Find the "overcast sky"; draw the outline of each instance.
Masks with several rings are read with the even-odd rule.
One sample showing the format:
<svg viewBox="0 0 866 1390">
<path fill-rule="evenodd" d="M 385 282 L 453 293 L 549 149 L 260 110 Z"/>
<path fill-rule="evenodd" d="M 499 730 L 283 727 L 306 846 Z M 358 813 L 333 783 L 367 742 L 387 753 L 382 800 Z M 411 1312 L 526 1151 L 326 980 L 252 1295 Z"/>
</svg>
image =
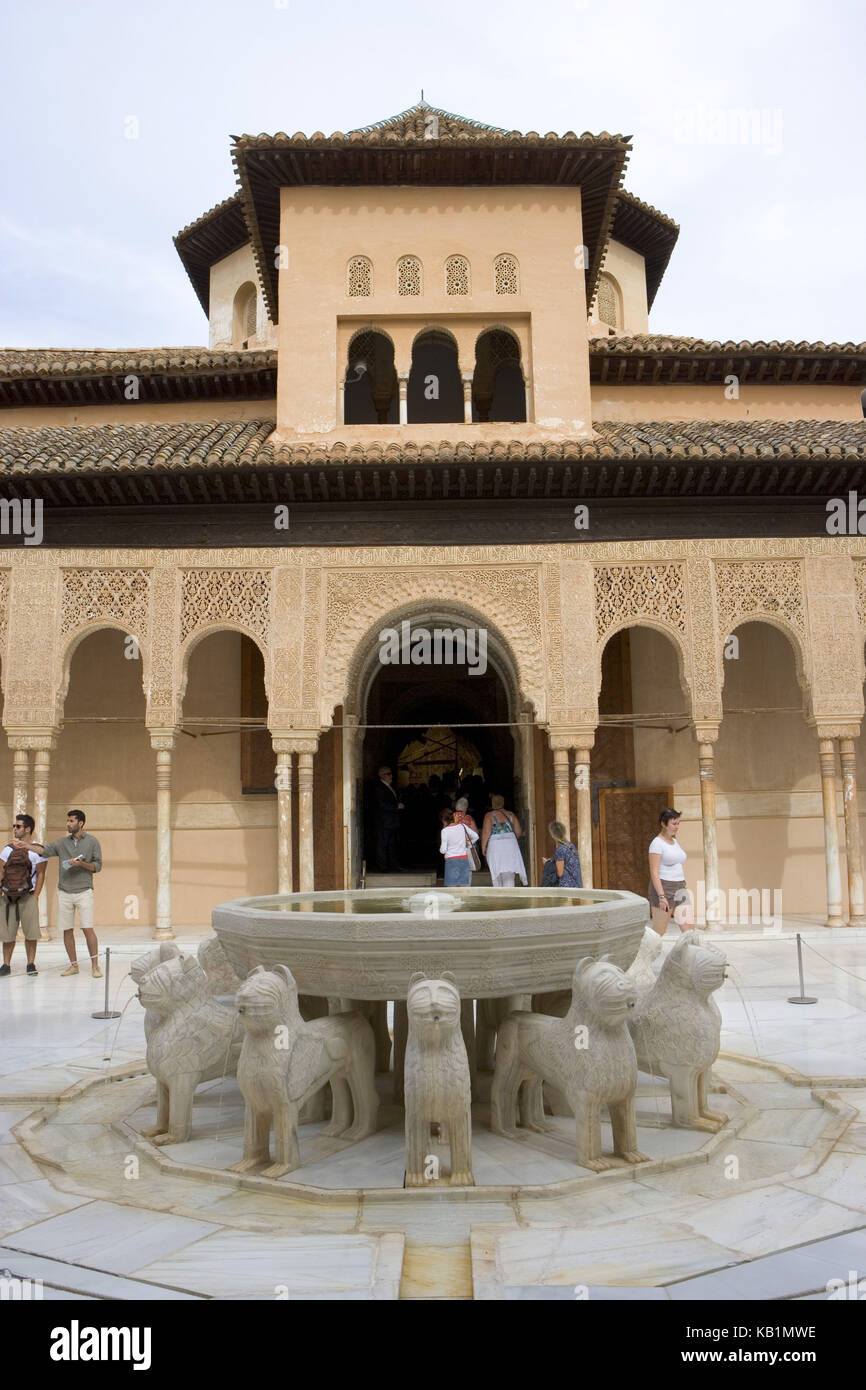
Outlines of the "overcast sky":
<svg viewBox="0 0 866 1390">
<path fill-rule="evenodd" d="M 440 0 L 436 3 L 269 0 L 17 1 L 0 20 L 0 74 L 4 131 L 3 198 L 0 214 L 0 345 L 44 347 L 205 345 L 208 326 L 172 244 L 172 234 L 236 190 L 228 137 L 241 133 L 349 130 L 399 112 L 418 99 L 508 129 L 622 133 L 634 137 L 625 187 L 679 221 L 681 236 L 652 312 L 650 330 L 716 339 L 866 340 L 866 201 L 863 152 L 866 7 L 862 0 L 726 0 L 614 0 Z"/>
</svg>

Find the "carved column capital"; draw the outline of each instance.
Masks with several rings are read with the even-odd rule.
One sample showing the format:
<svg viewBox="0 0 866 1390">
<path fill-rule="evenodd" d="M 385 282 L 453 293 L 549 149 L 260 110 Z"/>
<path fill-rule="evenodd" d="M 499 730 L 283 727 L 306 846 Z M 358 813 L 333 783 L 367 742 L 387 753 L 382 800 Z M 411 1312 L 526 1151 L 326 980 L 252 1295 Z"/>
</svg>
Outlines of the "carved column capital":
<svg viewBox="0 0 866 1390">
<path fill-rule="evenodd" d="M 838 739 L 855 739 L 859 736 L 860 728 L 859 721 L 824 723 L 813 719 L 812 723 L 819 741 Z"/>
<path fill-rule="evenodd" d="M 720 727 L 718 723 L 700 722 L 696 721 L 693 726 L 693 731 L 697 742 L 701 745 L 712 745 L 716 743 L 719 737 Z"/>
<path fill-rule="evenodd" d="M 26 731 L 11 729 L 7 729 L 7 737 L 9 746 L 12 750 L 43 751 L 52 752 L 56 747 L 56 742 L 60 731 L 57 727 L 37 730 L 30 729 Z"/>
<path fill-rule="evenodd" d="M 150 737 L 151 747 L 157 752 L 172 752 L 175 746 L 177 737 L 180 731 L 176 728 L 164 728 L 156 729 L 152 728 L 148 730 Z"/>
</svg>

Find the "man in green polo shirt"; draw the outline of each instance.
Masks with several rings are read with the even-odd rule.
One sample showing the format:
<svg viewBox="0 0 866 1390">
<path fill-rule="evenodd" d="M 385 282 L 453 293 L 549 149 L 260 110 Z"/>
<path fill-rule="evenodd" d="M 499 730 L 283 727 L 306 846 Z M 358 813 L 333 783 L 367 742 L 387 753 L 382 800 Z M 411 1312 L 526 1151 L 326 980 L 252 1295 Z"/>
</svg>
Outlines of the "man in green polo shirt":
<svg viewBox="0 0 866 1390">
<path fill-rule="evenodd" d="M 102 974 L 98 960 L 98 943 L 94 928 L 93 895 L 93 876 L 102 869 L 101 848 L 96 838 L 85 831 L 85 813 L 79 809 L 71 809 L 67 815 L 67 836 L 43 847 L 42 854 L 45 858 L 58 857 L 60 861 L 57 902 L 58 927 L 63 931 L 63 938 L 70 964 L 61 974 L 65 976 L 77 975 L 78 969 L 74 932 L 76 909 L 90 957 L 93 977 L 100 978 Z"/>
</svg>

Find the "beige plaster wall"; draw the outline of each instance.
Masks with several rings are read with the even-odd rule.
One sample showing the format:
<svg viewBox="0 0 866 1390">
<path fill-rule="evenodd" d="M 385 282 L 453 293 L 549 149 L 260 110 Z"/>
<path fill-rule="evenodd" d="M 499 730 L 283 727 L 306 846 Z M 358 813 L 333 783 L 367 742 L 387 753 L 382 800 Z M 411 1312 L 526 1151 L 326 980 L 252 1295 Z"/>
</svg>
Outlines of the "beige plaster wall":
<svg viewBox="0 0 866 1390">
<path fill-rule="evenodd" d="M 144 723 L 141 662 L 124 659 L 123 633 L 104 629 L 83 640 L 73 655 L 62 730 L 51 763 L 48 834 L 54 839 L 65 833 L 65 815 L 70 806 L 82 806 L 103 849 L 104 869 L 94 882 L 96 926 L 139 920 L 149 930 L 155 916 L 156 850 L 155 797 L 155 758 Z M 274 798 L 243 797 L 241 789 L 239 734 L 195 738 L 179 735 L 173 761 L 173 916 L 176 927 L 207 924 L 213 906 L 229 898 L 276 890 L 276 812 Z M 191 654 L 184 716 L 236 717 L 240 712 L 240 635 L 222 631 L 202 640 Z M 56 921 L 57 866 L 49 864 L 47 883 L 50 923 Z M 0 751 L 7 787 L 11 785 L 11 756 L 8 747 Z M 75 723 L 75 717 L 111 716 L 107 723 Z"/>
<path fill-rule="evenodd" d="M 618 288 L 623 320 L 617 326 L 618 333 L 624 335 L 645 334 L 649 331 L 648 318 L 645 257 L 612 238 L 609 243 L 602 270 L 612 278 Z M 603 336 L 607 335 L 607 328 L 599 322 L 594 305 L 590 321 L 590 332 L 596 331 Z"/>
<path fill-rule="evenodd" d="M 268 320 L 251 245 L 247 244 L 214 264 L 210 271 L 209 344 L 211 348 L 239 347 L 242 341 L 233 339 L 233 318 L 234 298 L 239 288 L 248 281 L 257 287 L 257 317 L 255 337 L 247 340 L 250 348 L 275 346 L 277 337 L 276 328 Z"/>
<path fill-rule="evenodd" d="M 745 385 L 739 388 L 739 399 L 726 399 L 724 385 L 680 384 L 648 386 L 599 383 L 592 386 L 592 417 L 594 421 L 630 422 L 664 420 L 727 420 L 772 419 L 858 420 L 862 418 L 859 387 L 791 385 Z"/>
<path fill-rule="evenodd" d="M 575 263 L 583 239 L 579 190 L 540 187 L 484 189 L 464 188 L 305 188 L 281 190 L 281 242 L 287 247 L 287 266 L 280 271 L 278 426 L 283 435 L 299 437 L 345 433 L 346 427 L 338 419 L 339 383 L 346 369 L 337 352 L 337 319 L 354 318 L 359 326 L 387 326 L 395 316 L 422 315 L 429 325 L 447 326 L 457 316 L 473 315 L 476 335 L 504 313 L 530 318 L 531 357 L 523 365 L 531 383 L 536 433 L 587 434 L 590 420 L 584 275 Z M 366 300 L 346 296 L 347 262 L 358 253 L 373 261 L 373 295 Z M 396 289 L 396 263 L 403 254 L 416 254 L 424 264 L 422 296 L 400 297 Z M 504 251 L 516 255 L 520 268 L 520 294 L 503 296 L 493 293 L 494 258 Z M 471 267 L 471 295 L 450 297 L 445 294 L 444 267 L 448 255 L 465 254 Z M 500 426 L 448 426 L 449 438 L 480 439 L 485 428 L 503 432 Z M 425 438 L 439 439 L 443 426 L 415 426 Z M 461 346 L 461 371 L 472 372 L 475 359 Z M 377 427 L 381 438 L 398 437 L 399 426 Z M 410 361 L 402 346 L 397 372 L 409 372 Z"/>
<path fill-rule="evenodd" d="M 145 423 L 185 423 L 216 420 L 243 421 L 276 418 L 276 399 L 272 396 L 267 398 L 241 401 L 194 401 L 146 404 L 138 402 L 85 406 L 60 406 L 11 408 L 0 411 L 0 427 L 27 427 L 36 428 L 81 426 L 85 427 L 106 424 L 135 425 Z"/>
<path fill-rule="evenodd" d="M 767 623 L 747 623 L 737 629 L 739 656 L 725 661 L 724 714 L 716 747 L 716 800 L 720 887 L 727 894 L 740 889 L 764 890 L 770 905 L 774 889 L 781 891 L 782 912 L 823 913 L 827 907 L 821 796 L 816 737 L 805 721 L 792 648 L 785 635 Z M 636 785 L 672 785 L 676 807 L 684 813 L 680 839 L 689 856 L 687 878 L 693 893 L 704 876 L 697 746 L 691 728 L 672 734 L 663 730 L 634 730 Z M 630 630 L 633 708 L 637 712 L 675 712 L 689 707 L 680 687 L 673 645 L 661 633 L 637 626 Z M 839 802 L 843 881 L 845 870 L 841 796 Z M 737 901 L 726 900 L 733 912 L 741 910 Z"/>
</svg>

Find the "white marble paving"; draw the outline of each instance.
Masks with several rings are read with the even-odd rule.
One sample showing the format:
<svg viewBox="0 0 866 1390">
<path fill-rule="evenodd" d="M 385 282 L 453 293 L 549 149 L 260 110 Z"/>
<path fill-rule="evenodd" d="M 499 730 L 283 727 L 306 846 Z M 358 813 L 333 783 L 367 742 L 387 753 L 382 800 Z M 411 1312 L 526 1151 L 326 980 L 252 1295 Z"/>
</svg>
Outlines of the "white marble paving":
<svg viewBox="0 0 866 1390">
<path fill-rule="evenodd" d="M 127 1274 L 151 1260 L 212 1234 L 220 1228 L 212 1224 L 108 1202 L 94 1201 L 81 1209 L 44 1221 L 38 1226 L 7 1236 L 7 1245 L 36 1254 L 58 1255 L 68 1262 L 84 1264 L 115 1274 Z"/>
<path fill-rule="evenodd" d="M 371 1298 L 397 1298 L 403 1251 L 402 1234 L 379 1237 L 361 1235 L 286 1236 L 281 1234 L 232 1231 L 214 1235 L 163 1258 L 142 1266 L 134 1272 L 137 1278 L 181 1287 L 217 1298 L 252 1298 L 256 1299 L 329 1298 L 338 1295 Z"/>
</svg>

